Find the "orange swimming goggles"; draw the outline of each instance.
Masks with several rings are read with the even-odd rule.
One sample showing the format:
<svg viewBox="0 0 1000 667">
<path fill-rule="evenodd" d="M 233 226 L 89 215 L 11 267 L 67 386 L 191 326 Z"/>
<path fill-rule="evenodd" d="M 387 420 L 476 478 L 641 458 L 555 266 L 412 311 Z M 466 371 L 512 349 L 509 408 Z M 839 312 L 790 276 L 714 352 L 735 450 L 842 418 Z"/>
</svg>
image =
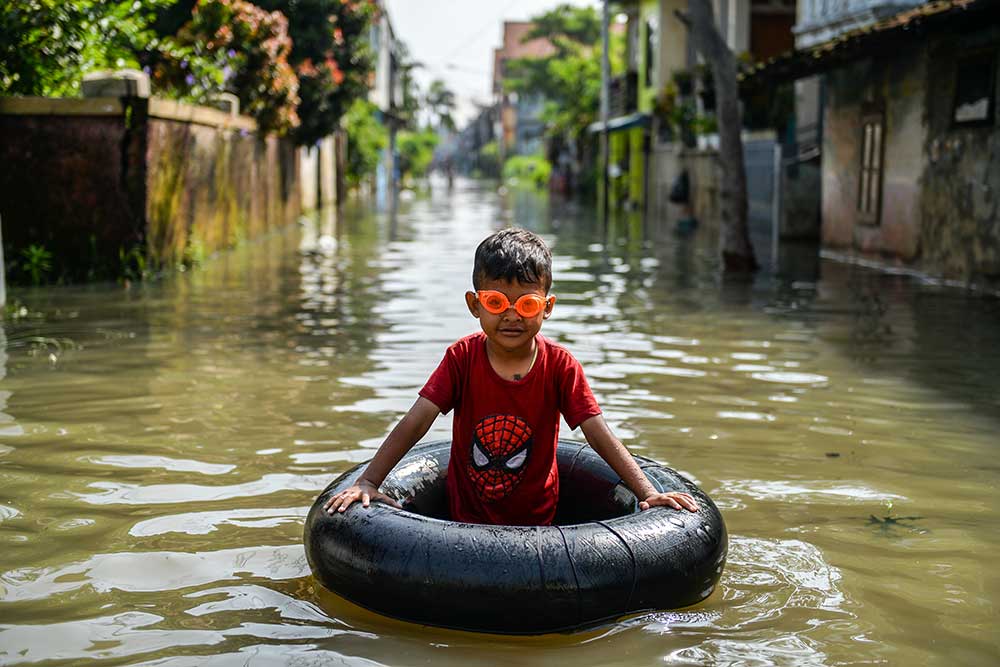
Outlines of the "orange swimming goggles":
<svg viewBox="0 0 1000 667">
<path fill-rule="evenodd" d="M 555 302 L 555 296 L 545 298 L 535 294 L 524 294 L 517 299 L 513 305 L 517 313 L 525 318 L 531 318 L 536 316 L 545 308 L 547 304 Z M 501 292 L 493 290 L 480 290 L 476 292 L 479 303 L 489 312 L 496 315 L 504 313 L 512 306 L 506 295 Z"/>
</svg>

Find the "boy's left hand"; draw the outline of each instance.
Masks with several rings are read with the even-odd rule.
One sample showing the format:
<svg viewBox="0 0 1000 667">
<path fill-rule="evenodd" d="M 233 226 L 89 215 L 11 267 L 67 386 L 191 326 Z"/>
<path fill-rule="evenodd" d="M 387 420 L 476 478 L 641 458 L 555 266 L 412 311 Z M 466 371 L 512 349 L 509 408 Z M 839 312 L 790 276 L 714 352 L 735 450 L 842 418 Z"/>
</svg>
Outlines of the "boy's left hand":
<svg viewBox="0 0 1000 667">
<path fill-rule="evenodd" d="M 642 500 L 639 504 L 640 510 L 646 510 L 655 506 L 665 506 L 680 510 L 685 509 L 691 512 L 697 512 L 698 506 L 694 499 L 689 493 L 683 492 L 670 492 L 668 493 L 655 493 Z"/>
</svg>

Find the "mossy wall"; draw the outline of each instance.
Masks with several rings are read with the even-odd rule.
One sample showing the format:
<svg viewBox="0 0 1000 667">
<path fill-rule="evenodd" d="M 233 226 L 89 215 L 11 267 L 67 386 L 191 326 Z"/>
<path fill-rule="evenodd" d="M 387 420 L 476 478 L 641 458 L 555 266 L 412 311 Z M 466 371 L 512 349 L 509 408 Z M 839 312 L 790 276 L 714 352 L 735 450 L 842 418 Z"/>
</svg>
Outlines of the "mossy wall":
<svg viewBox="0 0 1000 667">
<path fill-rule="evenodd" d="M 156 266 L 171 266 L 180 263 L 197 263 L 214 253 L 294 220 L 298 213 L 301 189 L 297 180 L 296 151 L 289 143 L 274 136 L 262 138 L 253 133 L 172 120 L 151 118 L 148 129 L 148 193 L 147 206 L 149 260 Z"/>
<path fill-rule="evenodd" d="M 934 83 L 925 90 L 928 132 L 923 146 L 924 165 L 920 203 L 923 215 L 923 226 L 921 232 L 922 263 L 929 271 L 948 277 L 1000 287 L 1000 105 L 997 100 L 1000 89 L 1000 26 L 993 25 L 974 32 L 941 34 L 929 44 L 928 80 Z M 993 118 L 986 124 L 957 126 L 953 121 L 956 76 L 962 56 L 981 52 L 992 53 L 994 57 L 994 87 Z"/>
<path fill-rule="evenodd" d="M 0 107 L 0 216 L 2 220 L 5 263 L 11 283 L 27 281 L 20 263 L 23 250 L 33 245 L 52 253 L 52 268 L 45 273 L 48 280 L 92 280 L 112 277 L 118 272 L 119 252 L 141 244 L 145 234 L 145 143 L 142 108 L 123 107 L 117 99 L 107 107 L 84 105 L 80 109 L 85 115 L 61 116 L 44 106 L 30 107 L 25 114 L 9 114 Z M 84 104 L 90 100 L 73 100 Z"/>
<path fill-rule="evenodd" d="M 8 275 L 12 282 L 28 282 L 18 260 L 24 248 L 36 244 L 52 254 L 51 268 L 44 277 L 47 282 L 74 282 L 132 277 L 144 269 L 159 269 L 199 262 L 212 254 L 297 219 L 300 209 L 298 153 L 288 140 L 273 136 L 259 137 L 248 119 L 235 119 L 215 110 L 152 100 L 26 98 L 0 101 L 0 213 Z"/>
<path fill-rule="evenodd" d="M 1000 27 L 988 24 L 970 29 L 944 29 L 894 49 L 890 56 L 862 61 L 827 74 L 828 99 L 824 118 L 822 236 L 826 246 L 850 249 L 921 269 L 932 275 L 994 287 L 1000 285 L 1000 103 Z M 864 108 L 872 102 L 884 104 L 885 130 L 881 217 L 875 224 L 861 221 L 857 212 L 861 141 L 861 119 Z M 992 117 L 976 126 L 954 123 L 954 108 L 962 58 L 979 53 L 992 54 L 994 83 Z"/>
</svg>

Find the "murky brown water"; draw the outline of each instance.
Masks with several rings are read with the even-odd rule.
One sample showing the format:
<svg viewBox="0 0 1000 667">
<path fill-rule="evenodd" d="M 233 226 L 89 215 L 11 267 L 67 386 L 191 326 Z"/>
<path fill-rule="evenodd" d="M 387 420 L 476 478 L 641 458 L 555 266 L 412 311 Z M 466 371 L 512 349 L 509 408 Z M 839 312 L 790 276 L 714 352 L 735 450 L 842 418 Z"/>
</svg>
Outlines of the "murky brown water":
<svg viewBox="0 0 1000 667">
<path fill-rule="evenodd" d="M 700 253 L 706 243 L 665 239 L 646 243 L 627 225 L 606 241 L 599 228 L 572 207 L 522 195 L 503 198 L 465 182 L 454 192 L 401 203 L 396 217 L 350 210 L 337 228 L 320 219 L 151 286 L 47 289 L 12 293 L 28 310 L 4 323 L 0 416 L 0 664 L 299 665 L 493 665 L 497 664 L 682 665 L 996 664 L 1000 657 L 998 618 L 1000 359 L 1000 307 L 995 301 L 826 261 L 820 279 L 759 277 L 754 285 L 719 283 Z M 611 424 L 634 450 L 659 459 L 693 476 L 723 509 L 731 536 L 728 566 L 717 594 L 696 608 L 644 615 L 578 634 L 515 639 L 438 630 L 377 617 L 316 588 L 301 548 L 302 520 L 315 495 L 335 474 L 367 458 L 406 408 L 447 344 L 476 328 L 463 303 L 474 246 L 497 225 L 515 221 L 543 232 L 554 248 L 556 312 L 543 331 L 568 346 L 582 361 Z M 450 418 L 440 418 L 428 438 L 449 437 Z"/>
</svg>

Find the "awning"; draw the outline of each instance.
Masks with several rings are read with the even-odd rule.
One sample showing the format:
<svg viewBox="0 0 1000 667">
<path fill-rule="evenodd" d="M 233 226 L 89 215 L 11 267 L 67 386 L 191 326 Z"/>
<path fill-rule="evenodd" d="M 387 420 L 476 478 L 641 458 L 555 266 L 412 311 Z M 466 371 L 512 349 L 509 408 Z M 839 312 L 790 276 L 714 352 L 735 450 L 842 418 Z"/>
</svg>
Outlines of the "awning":
<svg viewBox="0 0 1000 667">
<path fill-rule="evenodd" d="M 626 130 L 638 127 L 649 127 L 651 120 L 651 114 L 644 112 L 636 112 L 628 115 L 617 117 L 608 121 L 607 131 L 610 133 Z M 591 133 L 596 133 L 604 131 L 604 124 L 599 121 L 589 125 L 587 130 Z"/>
<path fill-rule="evenodd" d="M 758 86 L 796 79 L 827 71 L 847 63 L 870 56 L 894 52 L 902 40 L 920 39 L 926 30 L 963 21 L 986 25 L 1000 14 L 1000 3 L 995 0 L 936 0 L 896 14 L 884 20 L 848 31 L 830 40 L 804 49 L 791 51 L 757 64 L 738 75 L 740 88 L 746 92 Z"/>
</svg>

